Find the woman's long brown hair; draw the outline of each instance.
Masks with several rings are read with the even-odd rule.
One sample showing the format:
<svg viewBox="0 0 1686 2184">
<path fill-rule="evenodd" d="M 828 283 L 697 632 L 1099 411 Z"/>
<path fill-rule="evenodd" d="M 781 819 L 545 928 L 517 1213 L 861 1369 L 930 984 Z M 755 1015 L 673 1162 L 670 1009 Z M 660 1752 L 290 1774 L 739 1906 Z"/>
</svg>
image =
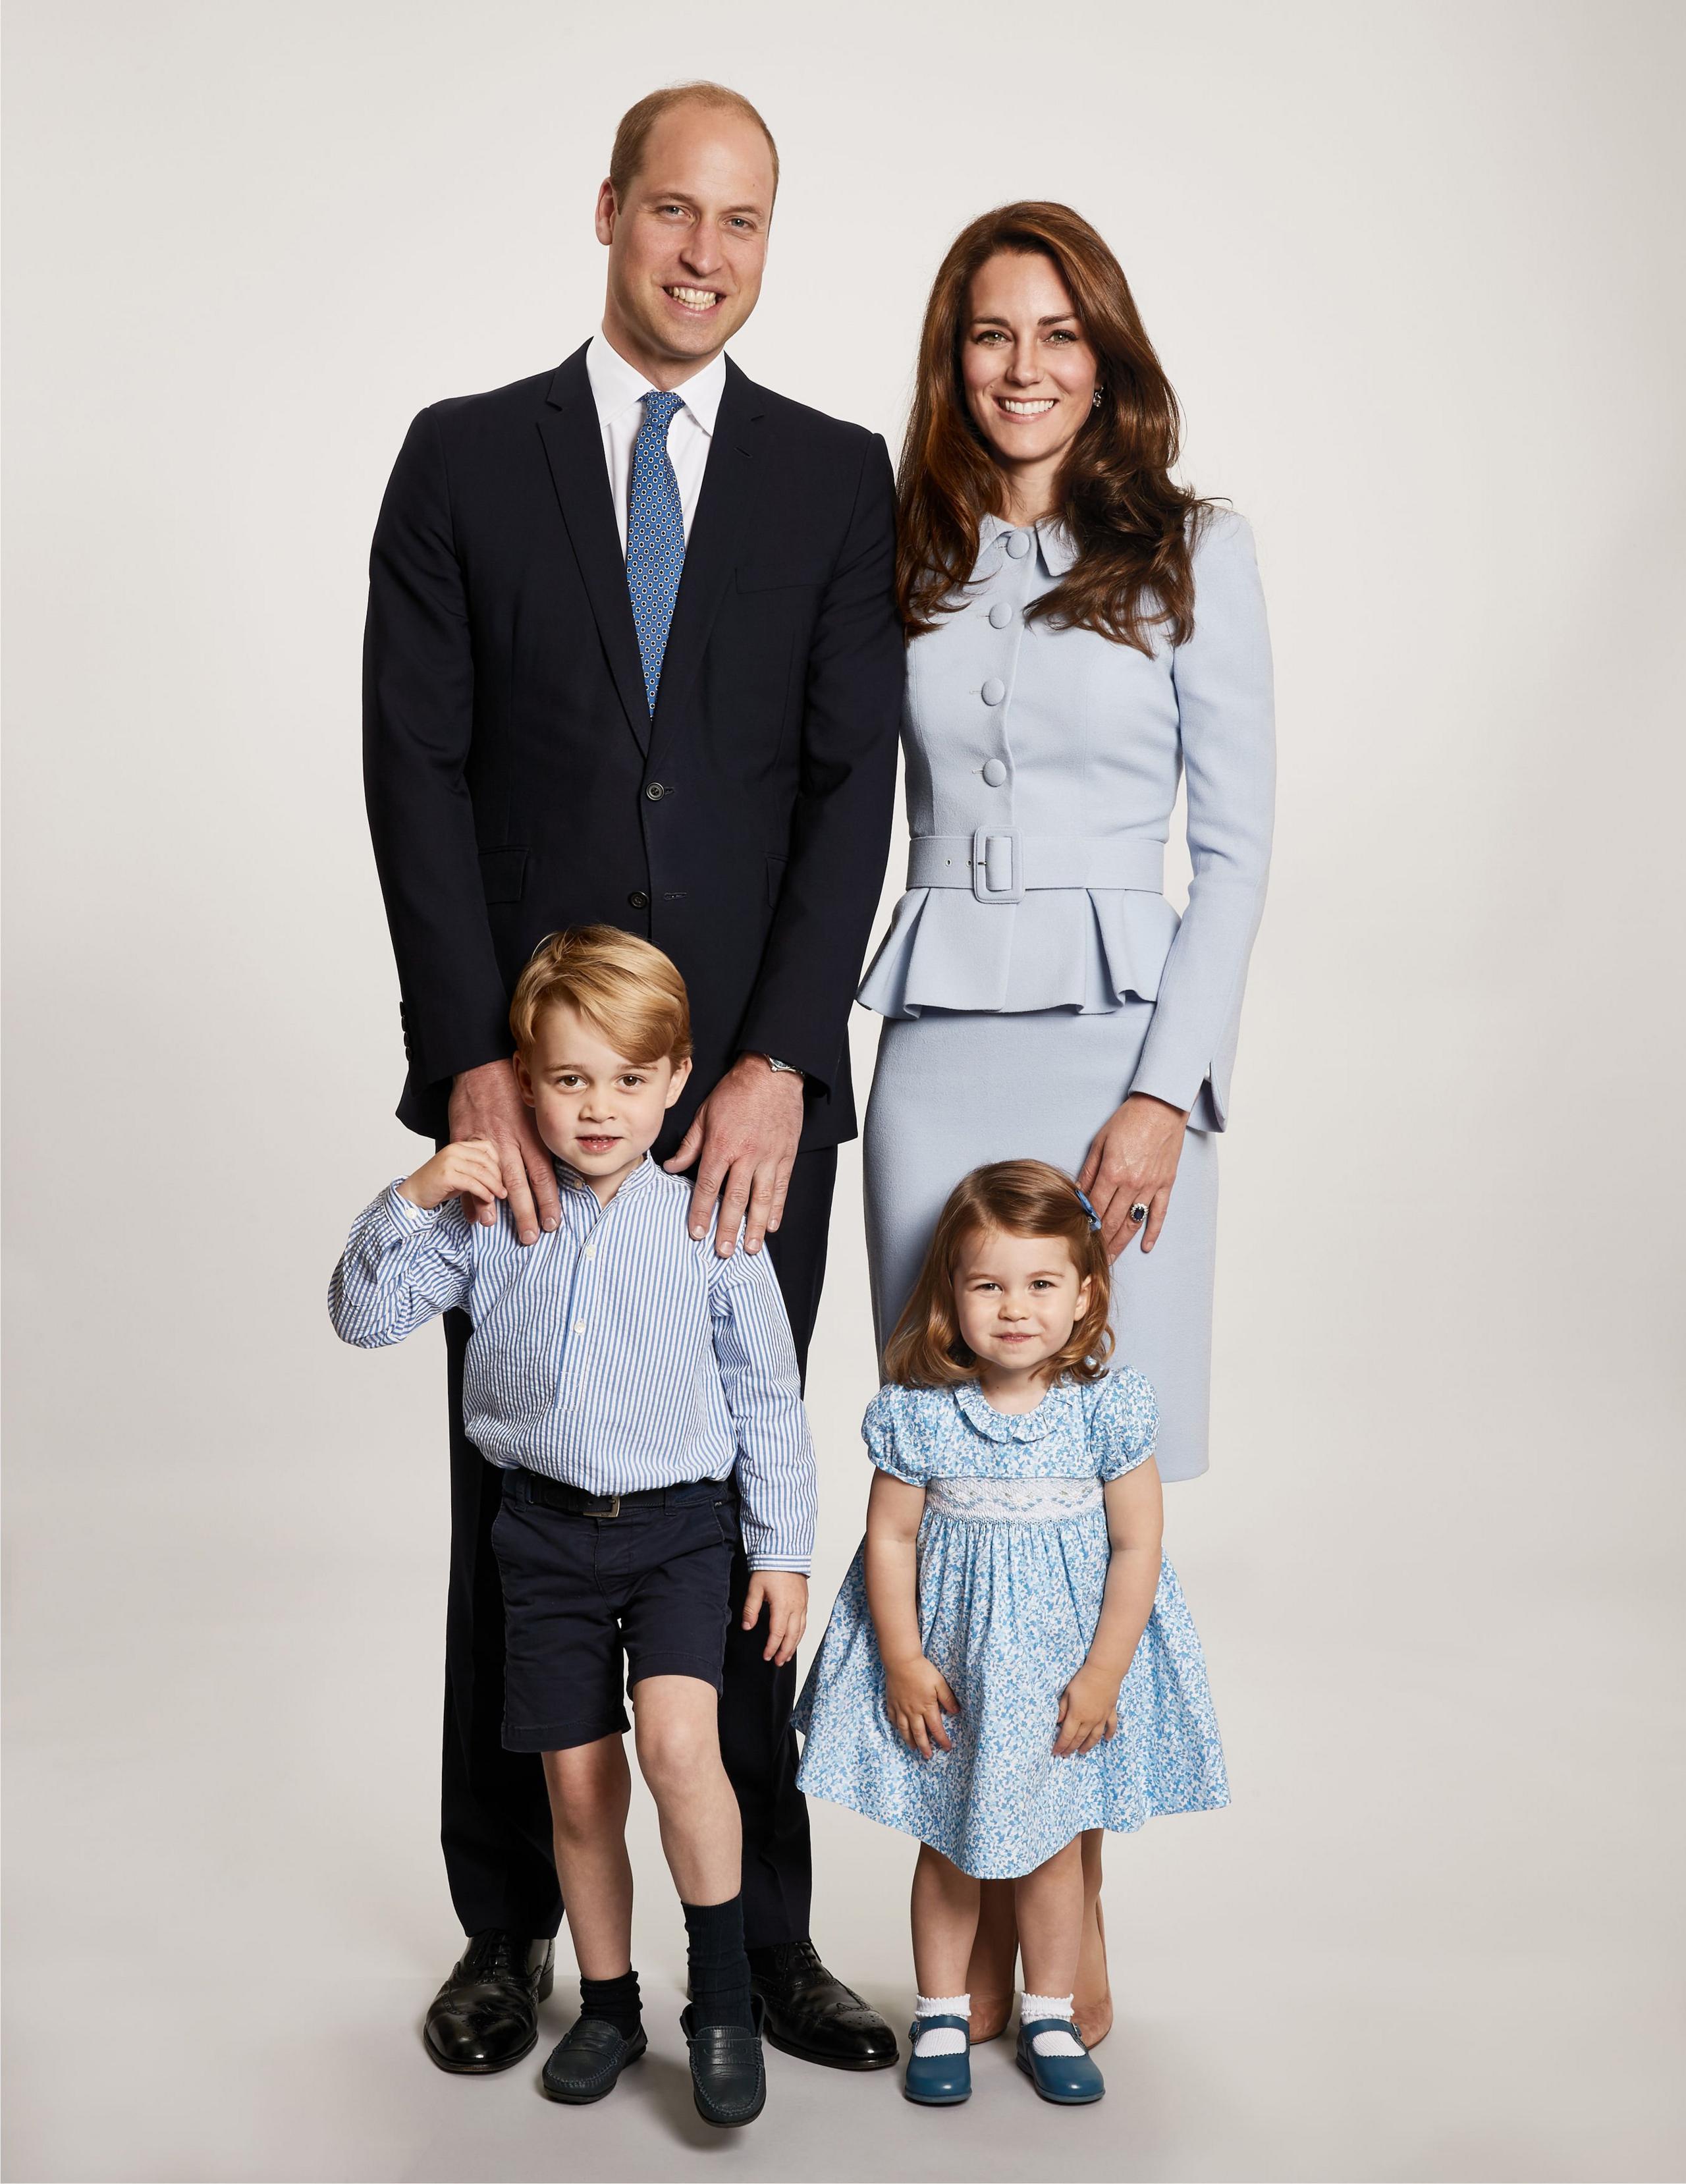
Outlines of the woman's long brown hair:
<svg viewBox="0 0 1686 2184">
<path fill-rule="evenodd" d="M 1062 480 L 1063 517 L 1079 551 L 1074 567 L 1028 610 L 1030 617 L 1087 629 L 1149 653 L 1155 627 L 1180 645 L 1193 632 L 1192 546 L 1205 504 L 1170 476 L 1179 452 L 1181 417 L 1177 398 L 1143 327 L 1121 265 L 1097 231 L 1070 208 L 1053 202 L 1019 202 L 982 215 L 958 236 L 938 270 L 923 321 L 915 393 L 899 474 L 898 600 L 910 636 L 935 628 L 938 616 L 957 607 L 977 560 L 982 515 L 1000 511 L 1002 475 L 970 414 L 960 365 L 974 276 L 1000 252 L 1044 255 L 1059 271 L 1097 362 L 1102 402 L 1080 431 Z"/>
</svg>

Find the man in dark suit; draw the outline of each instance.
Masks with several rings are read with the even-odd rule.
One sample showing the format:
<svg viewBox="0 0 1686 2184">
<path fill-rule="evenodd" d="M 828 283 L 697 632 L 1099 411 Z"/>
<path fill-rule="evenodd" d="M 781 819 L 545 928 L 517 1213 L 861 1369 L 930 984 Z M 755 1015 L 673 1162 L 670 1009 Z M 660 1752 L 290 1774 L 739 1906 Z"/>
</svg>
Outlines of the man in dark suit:
<svg viewBox="0 0 1686 2184">
<path fill-rule="evenodd" d="M 415 420 L 391 478 L 373 544 L 365 664 L 365 777 L 371 830 L 397 960 L 409 1074 L 399 1116 L 434 1137 L 491 1139 L 522 1242 L 558 1220 L 556 1177 L 514 1082 L 506 1013 L 512 985 L 539 938 L 568 924 L 609 922 L 654 940 L 681 968 L 692 998 L 697 1067 L 657 1153 L 695 1176 L 692 1228 L 702 1235 L 718 1202 L 720 1249 L 769 1250 L 804 1361 L 821 1293 L 837 1144 L 855 1134 L 846 1021 L 888 856 L 904 655 L 892 598 L 893 477 L 882 440 L 755 387 L 722 354 L 758 298 L 777 176 L 776 153 L 761 117 L 736 94 L 704 84 L 651 95 L 623 119 L 596 214 L 609 270 L 603 332 L 559 368 L 490 393 L 437 404 Z M 532 2048 L 560 1912 L 539 1762 L 502 1750 L 503 1611 L 489 1534 L 502 1478 L 462 1436 L 459 1396 L 465 1325 L 449 1324 L 453 1511 L 442 1834 L 452 1893 L 470 1944 L 428 2013 L 428 2053 L 447 2070 L 501 2070 Z M 823 1967 L 809 1939 L 810 1847 L 789 1725 L 796 1671 L 768 1662 L 761 1613 L 782 1572 L 750 1578 L 739 1560 L 721 1711 L 722 1747 L 743 1814 L 746 1939 L 775 2044 L 814 2060 L 860 2070 L 895 2061 L 890 2029 Z"/>
</svg>

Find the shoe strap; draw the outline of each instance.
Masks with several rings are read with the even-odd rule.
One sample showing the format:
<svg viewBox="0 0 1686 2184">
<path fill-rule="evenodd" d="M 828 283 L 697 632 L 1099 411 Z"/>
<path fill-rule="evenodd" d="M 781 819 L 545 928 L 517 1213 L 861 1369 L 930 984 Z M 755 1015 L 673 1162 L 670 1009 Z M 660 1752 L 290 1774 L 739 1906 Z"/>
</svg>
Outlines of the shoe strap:
<svg viewBox="0 0 1686 2184">
<path fill-rule="evenodd" d="M 910 2028 L 909 2039 L 915 2042 L 923 2032 L 938 2029 L 961 2031 L 970 2036 L 969 2020 L 965 2017 L 946 2014 L 929 2016 L 915 2016 Z"/>
<path fill-rule="evenodd" d="M 1029 2039 L 1042 2032 L 1060 2031 L 1068 2034 L 1082 2046 L 1086 2054 L 1088 2050 L 1077 2031 L 1074 2020 L 1071 2018 L 1057 2017 L 1021 2021 L 1019 2030 L 1021 2036 Z"/>
</svg>

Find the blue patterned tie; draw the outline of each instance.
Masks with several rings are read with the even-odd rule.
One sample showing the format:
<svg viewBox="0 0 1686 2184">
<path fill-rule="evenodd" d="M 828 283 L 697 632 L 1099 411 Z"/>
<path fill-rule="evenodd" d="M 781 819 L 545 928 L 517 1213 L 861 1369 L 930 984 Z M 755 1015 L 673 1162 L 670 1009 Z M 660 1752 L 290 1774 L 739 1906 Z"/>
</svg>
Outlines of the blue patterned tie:
<svg viewBox="0 0 1686 2184">
<path fill-rule="evenodd" d="M 684 510 L 666 443 L 671 421 L 684 403 L 676 392 L 654 392 L 643 398 L 644 415 L 634 443 L 628 512 L 626 551 L 627 577 L 649 708 L 653 715 L 685 554 Z"/>
</svg>

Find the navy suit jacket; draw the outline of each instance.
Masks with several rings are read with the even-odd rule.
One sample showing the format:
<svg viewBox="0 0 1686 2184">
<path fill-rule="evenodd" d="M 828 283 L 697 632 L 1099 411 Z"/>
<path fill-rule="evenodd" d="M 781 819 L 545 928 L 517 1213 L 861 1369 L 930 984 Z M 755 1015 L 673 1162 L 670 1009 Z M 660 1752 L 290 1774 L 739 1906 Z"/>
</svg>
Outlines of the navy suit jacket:
<svg viewBox="0 0 1686 2184">
<path fill-rule="evenodd" d="M 408 1078 L 398 1114 L 414 1129 L 442 1135 L 452 1077 L 513 1050 L 506 1015 L 513 984 L 540 938 L 567 924 L 607 922 L 650 939 L 676 962 L 691 994 L 697 1068 L 658 1150 L 671 1148 L 699 1100 L 743 1050 L 770 1051 L 807 1074 L 804 1146 L 830 1146 L 854 1134 L 846 1022 L 888 858 L 904 660 L 893 596 L 893 486 L 882 440 L 759 387 L 730 362 L 651 719 L 584 348 L 554 372 L 426 409 L 413 422 L 392 475 L 373 542 L 364 672 L 364 772 L 370 823 L 398 966 Z"/>
</svg>

